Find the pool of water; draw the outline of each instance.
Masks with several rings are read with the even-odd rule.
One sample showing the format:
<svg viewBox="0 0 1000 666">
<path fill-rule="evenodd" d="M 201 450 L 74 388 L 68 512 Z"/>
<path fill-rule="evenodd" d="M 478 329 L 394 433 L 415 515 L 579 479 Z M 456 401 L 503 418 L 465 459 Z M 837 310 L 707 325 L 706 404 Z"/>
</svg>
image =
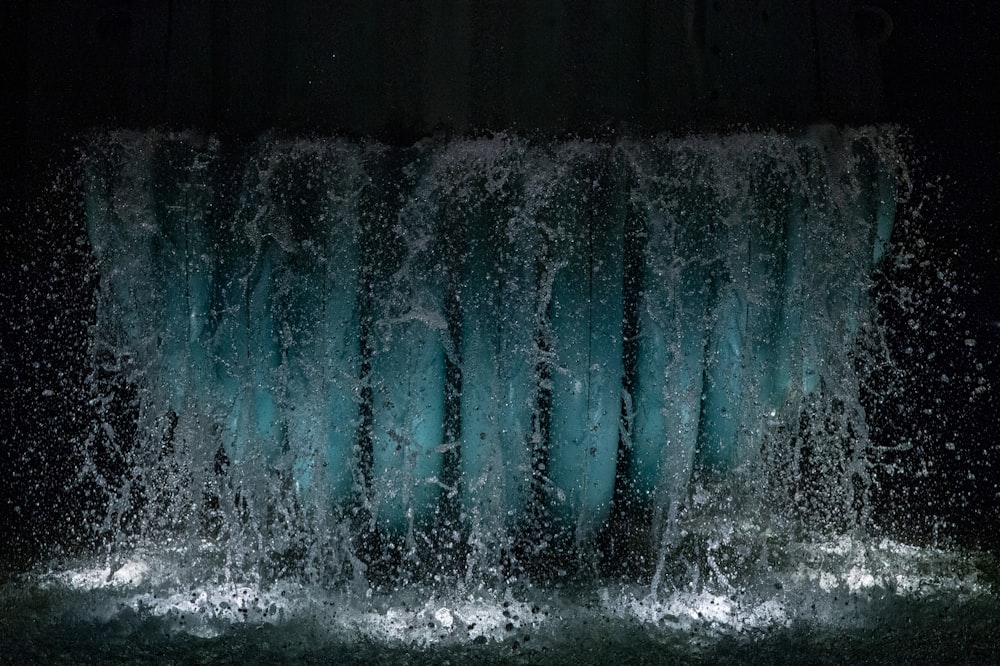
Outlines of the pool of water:
<svg viewBox="0 0 1000 666">
<path fill-rule="evenodd" d="M 649 585 L 620 580 L 594 580 L 542 586 L 515 582 L 499 589 L 452 580 L 395 590 L 343 587 L 335 589 L 287 580 L 259 583 L 242 579 L 234 572 L 213 572 L 211 583 L 172 568 L 173 551 L 135 553 L 114 563 L 76 561 L 9 580 L 0 591 L 0 652 L 9 663 L 566 663 L 982 663 L 995 660 L 1000 614 L 995 560 L 981 553 L 908 546 L 892 541 L 868 542 L 846 539 L 789 546 L 781 567 L 763 567 L 748 581 L 728 580 L 723 576 L 653 591 Z"/>
</svg>

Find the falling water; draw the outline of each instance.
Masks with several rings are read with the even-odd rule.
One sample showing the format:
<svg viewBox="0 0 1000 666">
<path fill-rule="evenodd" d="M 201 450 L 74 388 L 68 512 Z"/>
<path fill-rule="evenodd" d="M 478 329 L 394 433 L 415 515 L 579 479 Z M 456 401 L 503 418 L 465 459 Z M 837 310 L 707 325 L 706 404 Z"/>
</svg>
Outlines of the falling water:
<svg viewBox="0 0 1000 666">
<path fill-rule="evenodd" d="M 124 458 L 127 492 L 115 497 L 113 522 L 131 538 L 160 539 L 159 528 L 192 536 L 215 522 L 228 540 L 243 529 L 276 552 L 301 514 L 322 522 L 303 533 L 309 541 L 348 516 L 364 516 L 341 529 L 361 540 L 402 536 L 410 552 L 422 541 L 495 559 L 540 525 L 584 545 L 608 526 L 617 491 L 619 503 L 652 508 L 654 534 L 670 532 L 695 480 L 731 489 L 742 472 L 762 476 L 761 450 L 794 446 L 800 423 L 834 407 L 854 442 L 813 452 L 839 473 L 822 480 L 848 509 L 855 501 L 845 477 L 864 477 L 865 422 L 858 396 L 856 341 L 869 324 L 868 281 L 888 242 L 894 216 L 898 159 L 889 136 L 819 128 L 795 139 L 774 135 L 639 142 L 539 144 L 503 136 L 484 140 L 429 142 L 404 151 L 333 141 L 263 140 L 236 158 L 224 158 L 217 142 L 188 136 L 115 134 L 101 139 L 88 154 L 86 221 L 103 280 L 97 343 L 122 366 L 137 393 L 138 427 L 134 443 L 104 433 Z"/>
<path fill-rule="evenodd" d="M 245 145 L 189 134 L 115 132 L 93 138 L 83 153 L 87 231 L 100 281 L 92 339 L 91 401 L 102 414 L 82 448 L 85 476 L 108 509 L 92 527 L 98 565 L 52 576 L 61 586 L 129 592 L 128 601 L 90 601 L 106 621 L 127 622 L 122 609 L 184 635 L 218 636 L 242 626 L 282 627 L 301 638 L 326 626 L 328 642 L 477 646 L 484 641 L 504 651 L 571 644 L 589 622 L 607 625 L 609 647 L 639 640 L 690 655 L 686 638 L 801 626 L 797 622 L 860 623 L 874 607 L 923 588 L 917 572 L 942 555 L 867 538 L 873 457 L 862 388 L 889 362 L 872 296 L 873 277 L 888 254 L 898 204 L 910 186 L 894 130 L 817 127 L 798 133 L 589 141 L 533 140 L 502 134 L 488 138 L 427 140 L 405 149 L 345 140 L 263 138 Z M 955 589 L 974 587 L 974 574 L 954 573 Z"/>
</svg>

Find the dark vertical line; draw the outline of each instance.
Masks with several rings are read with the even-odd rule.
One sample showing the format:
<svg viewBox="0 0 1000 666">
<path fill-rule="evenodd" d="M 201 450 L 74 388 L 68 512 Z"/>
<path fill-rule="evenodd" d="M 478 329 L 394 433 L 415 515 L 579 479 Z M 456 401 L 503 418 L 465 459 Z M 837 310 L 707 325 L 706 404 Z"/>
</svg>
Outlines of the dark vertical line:
<svg viewBox="0 0 1000 666">
<path fill-rule="evenodd" d="M 184 289 L 185 311 L 185 325 L 184 330 L 185 340 L 184 347 L 186 359 L 185 376 L 185 383 L 189 383 L 191 379 L 191 365 L 193 361 L 191 348 L 192 344 L 191 335 L 192 318 L 191 285 L 191 258 L 190 235 L 190 206 L 188 182 L 184 184 L 183 194 L 184 204 L 183 208 L 184 222 Z M 173 435 L 173 430 L 177 423 L 177 416 L 175 413 L 171 430 L 171 444 Z M 190 389 L 190 385 L 184 388 L 186 394 Z"/>
<path fill-rule="evenodd" d="M 352 533 L 358 537 L 354 542 L 357 554 L 367 567 L 367 577 L 374 584 L 384 583 L 391 568 L 385 560 L 383 535 L 377 527 L 374 513 L 370 510 L 373 488 L 374 455 L 372 431 L 374 424 L 372 377 L 372 360 L 374 353 L 373 327 L 374 307 L 374 256 L 380 246 L 378 239 L 382 222 L 379 218 L 385 203 L 385 165 L 376 157 L 362 164 L 365 178 L 358 194 L 358 278 L 357 301 L 360 342 L 359 346 L 360 360 L 359 369 L 360 399 L 358 428 L 355 437 L 355 452 L 357 464 L 353 477 L 355 486 L 351 513 Z"/>
<path fill-rule="evenodd" d="M 459 443 L 461 436 L 461 400 L 463 380 L 462 369 L 462 348 L 461 343 L 463 328 L 460 288 L 463 259 L 468 253 L 465 236 L 454 212 L 446 209 L 437 222 L 439 226 L 438 237 L 444 248 L 450 246 L 455 249 L 445 261 L 445 317 L 447 324 L 446 333 L 454 354 L 445 353 L 445 385 L 444 442 L 446 446 L 441 459 L 441 482 L 445 487 L 458 489 L 461 479 L 461 448 Z M 460 493 L 444 489 L 439 498 L 438 504 L 440 509 L 434 532 L 440 541 L 437 546 L 451 555 L 442 559 L 439 564 L 445 569 L 457 567 L 458 562 L 464 561 L 462 549 L 445 549 L 443 541 L 451 541 L 451 530 L 442 528 L 457 528 L 461 511 Z"/>
<path fill-rule="evenodd" d="M 709 284 L 708 297 L 702 306 L 702 320 L 701 381 L 702 390 L 698 400 L 698 423 L 692 462 L 692 483 L 707 471 L 702 463 L 705 443 L 704 408 L 708 393 L 710 369 L 714 360 L 709 355 L 714 333 L 713 312 L 717 306 L 719 298 L 719 275 L 718 260 L 713 260 L 709 265 L 704 279 Z M 713 252 L 717 252 L 719 228 L 719 221 L 712 217 L 706 237 L 713 239 Z"/>
<path fill-rule="evenodd" d="M 591 368 L 593 363 L 593 340 L 594 328 L 593 323 L 595 311 L 594 304 L 594 233 L 594 206 L 592 202 L 588 209 L 588 213 L 586 217 L 587 233 L 588 275 L 588 296 L 587 305 L 588 317 L 587 364 L 586 368 L 587 378 L 587 416 L 590 412 L 592 396 Z"/>
<path fill-rule="evenodd" d="M 532 494 L 531 511 L 524 534 L 526 552 L 532 553 L 532 543 L 551 534 L 551 517 L 547 509 L 548 501 L 549 449 L 551 432 L 552 380 L 552 364 L 548 356 L 551 351 L 551 333 L 547 325 L 551 320 L 552 305 L 551 298 L 546 305 L 546 311 L 536 327 L 536 343 L 539 353 L 536 363 L 537 391 L 533 422 L 531 459 L 532 481 Z M 536 293 L 540 293 L 548 271 L 546 259 L 551 248 L 546 247 L 544 252 L 536 260 Z"/>
<path fill-rule="evenodd" d="M 362 487 L 359 499 L 365 506 L 364 497 L 372 493 L 374 465 L 373 437 L 374 417 L 374 393 L 372 385 L 372 365 L 375 341 L 374 320 L 375 258 L 381 246 L 381 237 L 385 223 L 381 218 L 385 213 L 387 190 L 385 183 L 387 166 L 377 157 L 370 163 L 365 165 L 365 173 L 370 177 L 359 194 L 361 209 L 359 216 L 361 224 L 359 243 L 359 278 L 360 286 L 358 299 L 361 364 L 361 414 L 357 444 L 358 450 L 359 481 Z"/>
<path fill-rule="evenodd" d="M 637 544 L 636 537 L 646 532 L 638 528 L 642 517 L 630 491 L 629 473 L 631 465 L 631 449 L 630 432 L 620 425 L 629 422 L 628 404 L 623 396 L 620 402 L 618 445 L 616 455 L 615 479 L 610 514 L 606 525 L 598 535 L 598 550 L 601 556 L 602 575 L 622 575 L 639 572 L 645 547 Z M 623 286 L 622 347 L 623 360 L 621 386 L 625 395 L 634 396 L 637 367 L 638 321 L 639 296 L 642 286 L 642 259 L 644 247 L 640 234 L 642 223 L 628 196 L 622 201 L 615 204 L 623 207 L 616 212 L 622 215 L 622 272 Z M 621 183 L 628 193 L 633 184 L 630 174 L 622 177 Z"/>
<path fill-rule="evenodd" d="M 506 282 L 505 278 L 508 267 L 507 262 L 508 254 L 505 250 L 507 249 L 503 243 L 503 232 L 501 231 L 497 240 L 498 255 L 497 262 L 497 277 L 498 283 L 495 292 L 495 297 L 494 310 L 498 315 L 497 325 L 496 354 L 499 360 L 504 349 L 500 327 L 499 316 L 504 300 L 503 296 L 506 288 Z"/>
<path fill-rule="evenodd" d="M 363 495 L 372 485 L 373 449 L 371 431 L 373 425 L 373 396 L 371 384 L 371 366 L 373 350 L 370 338 L 372 310 L 371 296 L 372 282 L 371 269 L 363 258 L 359 269 L 358 312 L 359 316 L 360 356 L 360 408 L 359 431 L 356 438 L 358 465 L 358 473 L 355 480 L 361 486 Z M 362 251 L 362 257 L 367 255 Z"/>
</svg>

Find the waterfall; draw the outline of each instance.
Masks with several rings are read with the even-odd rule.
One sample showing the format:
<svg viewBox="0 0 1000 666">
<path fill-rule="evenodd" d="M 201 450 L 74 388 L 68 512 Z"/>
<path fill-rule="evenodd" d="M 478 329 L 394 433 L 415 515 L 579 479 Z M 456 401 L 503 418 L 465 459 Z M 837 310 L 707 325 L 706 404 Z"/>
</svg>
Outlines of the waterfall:
<svg viewBox="0 0 1000 666">
<path fill-rule="evenodd" d="M 855 522 L 866 473 L 866 417 L 860 401 L 861 340 L 872 332 L 871 278 L 890 242 L 901 161 L 892 130 L 813 128 L 801 132 L 679 138 L 541 141 L 501 134 L 486 138 L 426 140 L 406 149 L 345 140 L 264 138 L 242 145 L 190 134 L 115 132 L 94 137 L 85 150 L 86 223 L 100 280 L 94 361 L 115 367 L 118 386 L 134 391 L 135 433 L 116 432 L 106 424 L 89 442 L 123 472 L 104 481 L 110 509 L 105 528 L 117 545 L 208 539 L 224 544 L 226 566 L 254 566 L 275 574 L 308 569 L 333 578 L 371 577 L 378 571 L 456 570 L 473 579 L 501 570 L 531 572 L 545 562 L 581 567 L 614 536 L 640 545 L 645 574 L 662 575 L 683 534 L 679 521 L 706 505 L 737 512 L 738 496 L 753 494 L 756 508 L 810 485 L 823 520 Z M 802 456 L 823 460 L 824 478 L 804 478 Z M 826 439 L 802 433 L 822 421 Z"/>
</svg>

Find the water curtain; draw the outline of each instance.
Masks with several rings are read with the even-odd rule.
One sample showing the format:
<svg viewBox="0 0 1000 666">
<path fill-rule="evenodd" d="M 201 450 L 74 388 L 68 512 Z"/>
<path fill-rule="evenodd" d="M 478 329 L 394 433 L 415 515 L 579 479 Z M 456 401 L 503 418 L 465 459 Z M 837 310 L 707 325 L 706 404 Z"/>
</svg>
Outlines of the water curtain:
<svg viewBox="0 0 1000 666">
<path fill-rule="evenodd" d="M 627 507 L 634 507 L 655 539 L 668 539 L 696 484 L 723 484 L 760 464 L 766 448 L 791 447 L 811 411 L 833 400 L 859 443 L 838 458 L 841 474 L 863 474 L 865 426 L 856 365 L 859 340 L 871 323 L 870 280 L 890 240 L 896 204 L 898 153 L 891 130 L 814 128 L 796 133 L 605 141 L 542 141 L 502 135 L 479 139 L 428 140 L 404 149 L 344 140 L 263 138 L 246 146 L 188 134 L 117 132 L 94 138 L 86 152 L 87 227 L 101 279 L 94 349 L 133 390 L 136 428 L 125 434 L 104 423 L 100 438 L 123 470 L 109 491 L 111 529 L 150 539 L 179 532 L 257 539 L 265 550 L 292 549 L 291 528 L 267 531 L 264 525 L 307 525 L 311 538 L 351 545 L 355 539 L 468 545 L 469 558 L 493 562 L 532 529 L 570 534 L 577 545 L 593 541 Z"/>
</svg>

